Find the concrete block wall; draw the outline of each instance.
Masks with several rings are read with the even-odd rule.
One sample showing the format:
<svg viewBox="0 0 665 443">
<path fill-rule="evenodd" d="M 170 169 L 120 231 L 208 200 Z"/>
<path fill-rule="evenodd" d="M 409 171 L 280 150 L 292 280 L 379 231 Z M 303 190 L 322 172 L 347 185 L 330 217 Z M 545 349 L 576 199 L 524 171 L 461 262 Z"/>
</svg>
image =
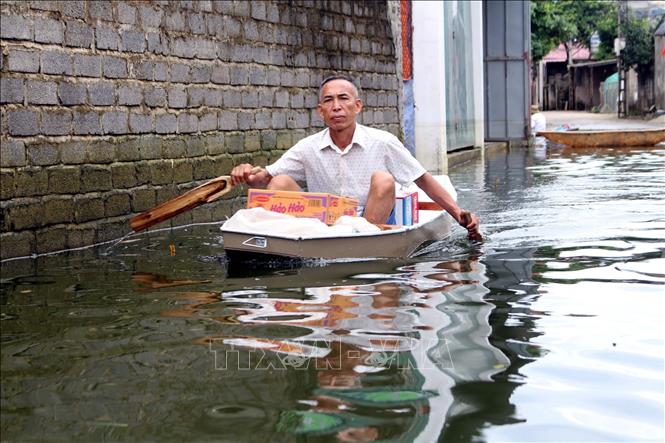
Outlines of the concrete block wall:
<svg viewBox="0 0 665 443">
<path fill-rule="evenodd" d="M 323 128 L 315 109 L 318 86 L 323 77 L 339 71 L 357 77 L 365 104 L 361 122 L 399 134 L 399 124 L 395 54 L 385 2 L 320 1 L 2 1 L 0 8 L 1 131 L 0 140 L 0 255 L 2 259 L 78 247 L 111 240 L 130 232 L 129 218 L 210 178 L 228 173 L 235 164 L 247 161 L 262 165 L 275 159 L 299 139 Z M 177 216 L 170 224 L 220 220 L 244 204 L 237 189 L 226 200 Z"/>
</svg>

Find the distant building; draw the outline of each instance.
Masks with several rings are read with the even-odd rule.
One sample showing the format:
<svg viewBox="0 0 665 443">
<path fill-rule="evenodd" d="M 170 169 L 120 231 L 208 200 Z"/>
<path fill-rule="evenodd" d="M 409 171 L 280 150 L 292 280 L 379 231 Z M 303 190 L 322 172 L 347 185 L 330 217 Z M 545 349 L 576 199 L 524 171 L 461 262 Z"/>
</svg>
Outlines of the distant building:
<svg viewBox="0 0 665 443">
<path fill-rule="evenodd" d="M 539 62 L 536 83 L 538 102 L 543 110 L 589 110 L 603 107 L 604 103 L 601 86 L 605 79 L 616 72 L 616 59 L 599 61 L 591 60 L 591 51 L 587 47 L 582 45 L 576 46 L 572 49 L 570 71 L 568 64 L 568 57 L 564 45 L 560 45 L 551 51 Z"/>
<path fill-rule="evenodd" d="M 539 63 L 538 68 L 536 85 L 538 102 L 543 110 L 561 110 L 572 109 L 569 96 L 570 82 L 568 75 L 568 55 L 564 45 L 560 44 L 559 46 L 551 50 Z M 572 61 L 588 61 L 591 55 L 589 49 L 584 46 L 580 45 L 573 48 L 571 52 Z"/>
<path fill-rule="evenodd" d="M 400 74 L 403 81 L 400 112 L 405 144 L 428 170 L 446 171 L 448 153 L 473 147 L 482 147 L 485 141 L 507 141 L 526 140 L 530 131 L 529 55 L 530 35 L 529 3 L 508 1 L 420 1 L 402 0 L 388 2 L 393 12 L 393 23 L 399 23 L 399 43 L 397 53 L 402 68 Z"/>
<path fill-rule="evenodd" d="M 653 0 L 649 1 L 641 0 L 632 0 L 626 2 L 628 8 L 631 12 L 631 14 L 638 18 L 646 18 L 657 23 L 661 16 L 665 14 L 665 1 L 659 0 Z"/>
</svg>

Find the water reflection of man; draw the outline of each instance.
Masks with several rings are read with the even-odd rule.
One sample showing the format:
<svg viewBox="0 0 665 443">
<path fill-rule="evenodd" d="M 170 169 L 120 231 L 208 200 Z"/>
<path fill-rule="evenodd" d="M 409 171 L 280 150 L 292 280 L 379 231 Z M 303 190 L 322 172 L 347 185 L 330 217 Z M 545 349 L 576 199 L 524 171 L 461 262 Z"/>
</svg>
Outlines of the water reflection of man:
<svg viewBox="0 0 665 443">
<path fill-rule="evenodd" d="M 318 311 L 328 304 L 324 299 L 334 302 L 324 318 L 300 321 L 300 326 L 325 325 L 333 334 L 320 330 L 303 339 L 326 340 L 329 353 L 312 359 L 315 366 L 318 388 L 305 402 L 311 405 L 310 411 L 338 416 L 342 421 L 342 429 L 336 430 L 334 435 L 337 440 L 348 442 L 364 442 L 384 439 L 394 431 L 385 419 L 376 424 L 363 414 L 355 412 L 359 407 L 352 398 L 354 394 L 370 393 L 380 391 L 382 384 L 376 382 L 374 372 L 379 377 L 390 377 L 402 390 L 419 392 L 415 365 L 397 363 L 396 355 L 405 356 L 415 346 L 423 326 L 418 321 L 418 316 L 407 313 L 405 302 L 404 285 L 391 281 L 381 281 L 370 285 L 324 288 L 308 288 L 322 300 L 314 305 L 295 300 L 289 305 L 278 305 L 292 312 Z M 429 408 L 426 401 L 413 402 L 405 401 L 399 405 L 401 417 L 412 422 L 418 422 L 417 416 L 421 417 L 429 415 Z M 397 408 L 377 401 L 371 407 L 382 408 Z M 346 316 L 336 310 L 341 306 L 346 306 Z M 444 285 L 437 289 L 442 290 L 451 287 L 446 280 Z M 340 302 L 339 297 L 346 297 L 348 302 Z M 417 308 L 430 308 L 424 305 Z M 428 290 L 435 289 L 428 285 Z"/>
<path fill-rule="evenodd" d="M 438 400 L 431 404 L 424 396 L 417 400 L 398 400 L 400 411 L 397 422 L 390 411 L 398 406 L 367 398 L 372 393 L 388 393 L 397 387 L 411 393 L 425 393 L 428 389 L 421 384 L 422 361 L 416 361 L 413 356 L 418 352 L 422 354 L 430 348 L 432 337 L 437 338 L 440 317 L 445 315 L 435 308 L 445 293 L 457 285 L 469 283 L 454 274 L 473 272 L 475 263 L 446 262 L 422 267 L 416 264 L 400 270 L 398 282 L 389 278 L 368 285 L 307 288 L 308 299 L 250 298 L 245 305 L 242 298 L 229 299 L 233 315 L 211 317 L 224 324 L 265 325 L 289 325 L 313 330 L 311 334 L 292 339 L 253 337 L 257 330 L 249 328 L 227 330 L 232 336 L 205 337 L 195 342 L 205 344 L 221 339 L 235 347 L 275 351 L 278 355 L 308 358 L 310 368 L 316 367 L 317 389 L 300 402 L 309 406 L 309 412 L 338 416 L 340 425 L 330 432 L 338 441 L 374 441 L 402 432 L 406 423 L 425 423 L 441 419 L 430 415 L 430 409 Z M 205 311 L 209 317 L 212 313 L 211 304 L 219 301 L 219 293 L 185 292 L 179 295 L 186 302 L 178 304 L 179 310 L 165 311 L 163 315 L 173 317 L 196 317 Z M 379 418 L 362 413 L 364 407 L 383 408 L 392 418 Z M 135 282 L 142 286 L 154 286 L 153 278 L 141 274 Z M 157 278 L 158 287 L 171 286 L 180 282 Z M 312 346 L 311 342 L 324 343 L 328 349 Z M 429 320 L 424 323 L 422 315 L 430 311 Z M 385 377 L 390 379 L 390 386 L 385 387 Z M 365 398 L 365 403 L 358 403 L 358 396 Z M 394 357 L 410 360 L 398 362 Z"/>
<path fill-rule="evenodd" d="M 340 366 L 333 369 L 317 371 L 317 379 L 320 388 L 329 389 L 355 389 L 362 388 L 361 375 L 353 369 L 360 363 L 366 360 L 372 353 L 365 350 L 360 347 L 341 342 L 336 340 L 331 347 L 331 353 L 321 359 L 329 361 L 331 365 L 341 361 Z M 374 441 L 379 438 L 379 430 L 373 426 L 351 426 L 337 432 L 336 436 L 338 440 L 346 442 L 365 442 Z M 332 395 L 322 395 L 311 398 L 315 403 L 313 410 L 323 412 L 338 414 L 353 407 L 353 405 Z M 317 368 L 323 362 L 318 361 Z"/>
</svg>

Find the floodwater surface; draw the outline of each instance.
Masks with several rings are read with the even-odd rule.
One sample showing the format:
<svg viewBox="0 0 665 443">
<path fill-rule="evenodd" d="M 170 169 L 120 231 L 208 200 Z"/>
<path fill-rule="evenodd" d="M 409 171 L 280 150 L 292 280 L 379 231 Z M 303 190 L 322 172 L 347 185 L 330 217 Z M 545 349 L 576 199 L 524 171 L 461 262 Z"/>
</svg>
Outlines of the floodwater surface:
<svg viewBox="0 0 665 443">
<path fill-rule="evenodd" d="M 496 153 L 456 169 L 451 175 L 463 206 L 480 214 L 486 241 L 481 246 L 468 243 L 459 227 L 447 238 L 412 259 L 326 262 L 313 261 L 292 269 L 255 270 L 250 266 L 229 267 L 220 245 L 223 241 L 217 223 L 132 237 L 116 246 L 2 263 L 0 321 L 2 346 L 1 433 L 5 441 L 227 441 L 231 442 L 496 441 L 663 441 L 664 335 L 662 318 L 665 301 L 665 147 L 637 149 L 571 150 L 535 148 Z"/>
</svg>

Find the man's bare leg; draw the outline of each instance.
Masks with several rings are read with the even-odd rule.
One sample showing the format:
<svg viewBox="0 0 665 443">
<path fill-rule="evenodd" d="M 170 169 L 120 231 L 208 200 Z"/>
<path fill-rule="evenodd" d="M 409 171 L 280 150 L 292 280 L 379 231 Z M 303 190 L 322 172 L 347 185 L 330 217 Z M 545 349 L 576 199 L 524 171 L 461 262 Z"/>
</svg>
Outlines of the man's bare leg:
<svg viewBox="0 0 665 443">
<path fill-rule="evenodd" d="M 383 171 L 377 171 L 372 174 L 370 188 L 363 216 L 371 223 L 378 224 L 384 224 L 388 219 L 393 209 L 395 201 L 395 181 L 391 174 Z"/>
<path fill-rule="evenodd" d="M 301 191 L 301 189 L 297 182 L 287 175 L 279 175 L 272 178 L 266 188 L 270 190 L 295 191 Z"/>
</svg>

